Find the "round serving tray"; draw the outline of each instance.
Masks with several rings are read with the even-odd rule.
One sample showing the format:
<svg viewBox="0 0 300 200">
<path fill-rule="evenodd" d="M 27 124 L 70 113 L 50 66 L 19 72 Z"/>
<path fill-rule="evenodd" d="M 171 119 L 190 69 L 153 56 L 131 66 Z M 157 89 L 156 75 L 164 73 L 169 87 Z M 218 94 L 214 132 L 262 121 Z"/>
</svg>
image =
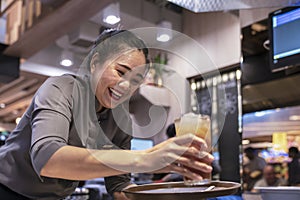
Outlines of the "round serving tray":
<svg viewBox="0 0 300 200">
<path fill-rule="evenodd" d="M 192 186 L 188 186 L 181 182 L 156 183 L 152 184 L 148 184 L 131 187 L 125 190 L 124 191 L 127 197 L 131 200 L 197 200 L 214 197 L 230 195 L 237 193 L 241 185 L 238 183 L 222 181 L 214 181 L 202 185 Z M 214 189 L 207 190 L 209 187 Z"/>
</svg>

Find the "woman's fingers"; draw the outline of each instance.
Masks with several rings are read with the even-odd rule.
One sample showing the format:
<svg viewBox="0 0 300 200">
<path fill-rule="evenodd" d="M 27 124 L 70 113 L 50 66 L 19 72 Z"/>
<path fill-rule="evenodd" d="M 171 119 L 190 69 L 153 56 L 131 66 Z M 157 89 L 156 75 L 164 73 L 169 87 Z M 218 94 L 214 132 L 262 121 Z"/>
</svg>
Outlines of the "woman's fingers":
<svg viewBox="0 0 300 200">
<path fill-rule="evenodd" d="M 175 137 L 173 138 L 173 142 L 179 145 L 192 146 L 199 147 L 199 149 L 203 149 L 204 150 L 208 149 L 208 147 L 204 139 L 201 138 L 193 134 L 186 134 L 181 136 Z"/>
<path fill-rule="evenodd" d="M 202 151 L 197 148 L 194 146 L 182 146 L 176 144 L 176 143 L 172 143 L 168 145 L 168 154 L 166 154 L 168 160 L 172 162 L 182 156 L 189 157 L 191 157 L 191 159 L 202 159 L 203 162 L 211 163 L 214 159 L 214 157 L 210 154 L 208 152 Z M 168 156 L 172 157 L 169 160 Z M 174 157 L 173 155 L 174 153 Z"/>
<path fill-rule="evenodd" d="M 211 172 L 212 170 L 212 168 L 208 163 L 202 162 L 198 160 L 192 160 L 188 158 L 184 157 L 180 157 L 176 162 L 177 163 L 181 166 L 184 167 L 184 166 L 188 166 L 188 168 L 192 168 L 197 170 L 200 171 L 207 173 Z"/>
<path fill-rule="evenodd" d="M 209 153 L 205 151 L 198 150 L 197 148 L 193 147 L 188 147 L 184 153 L 183 156 L 189 157 L 193 157 L 195 159 L 201 159 L 203 162 L 210 163 L 214 160 L 214 157 Z"/>
<path fill-rule="evenodd" d="M 167 171 L 172 172 L 178 173 L 189 179 L 196 180 L 203 180 L 203 178 L 201 175 L 207 174 L 212 172 L 212 167 L 209 165 L 205 163 L 194 160 L 187 159 L 187 158 L 182 157 L 175 162 L 171 164 L 167 167 Z"/>
<path fill-rule="evenodd" d="M 169 157 L 165 161 L 169 163 L 173 163 L 169 165 L 171 171 L 174 171 L 194 180 L 198 180 L 202 178 L 200 174 L 196 174 L 192 171 L 196 171 L 205 173 L 209 173 L 212 171 L 212 167 L 210 165 L 211 163 L 214 159 L 212 155 L 207 152 L 199 150 L 193 146 L 180 146 L 178 143 L 174 142 L 170 147 L 169 145 L 170 152 L 165 156 Z"/>
<path fill-rule="evenodd" d="M 201 145 L 207 150 L 207 146 L 204 140 L 192 134 L 187 134 L 182 136 L 181 136 L 170 139 L 155 146 L 155 147 L 145 151 L 150 157 L 154 159 L 151 166 L 151 171 L 175 171 L 182 174 L 186 176 L 195 176 L 193 175 L 185 175 L 188 173 L 193 174 L 190 170 L 197 170 L 202 172 L 207 173 L 211 172 L 212 168 L 211 169 L 210 164 L 213 160 L 213 156 L 206 152 L 202 150 Z M 180 167 L 178 166 L 174 167 L 174 162 L 180 163 Z"/>
<path fill-rule="evenodd" d="M 175 144 L 179 146 L 185 146 L 185 147 L 189 146 L 193 146 L 201 150 L 207 150 L 208 147 L 206 143 L 203 139 L 192 134 L 185 134 L 185 135 L 174 137 L 163 142 L 154 146 L 153 148 L 147 150 L 148 153 L 154 152 L 155 151 L 160 150 L 164 148 L 168 148 L 168 146 L 169 146 L 173 147 L 174 145 Z"/>
<path fill-rule="evenodd" d="M 213 160 L 213 156 L 206 152 L 199 152 L 198 150 L 192 147 L 188 147 L 187 149 L 183 147 L 179 147 L 178 149 L 185 149 L 183 154 L 181 155 L 170 153 L 166 154 L 165 158 L 165 162 L 170 164 L 175 162 L 181 165 L 182 166 L 187 166 L 190 168 L 196 169 L 205 172 L 211 172 L 212 170 L 212 166 L 211 168 L 210 164 Z M 198 155 L 201 153 L 201 157 Z M 202 156 L 205 155 L 205 157 Z"/>
<path fill-rule="evenodd" d="M 173 163 L 175 164 L 170 165 L 170 170 L 172 171 L 180 174 L 183 175 L 183 176 L 193 180 L 203 180 L 203 177 L 200 175 L 193 172 L 189 169 L 183 166 L 177 165 L 177 163 Z"/>
</svg>

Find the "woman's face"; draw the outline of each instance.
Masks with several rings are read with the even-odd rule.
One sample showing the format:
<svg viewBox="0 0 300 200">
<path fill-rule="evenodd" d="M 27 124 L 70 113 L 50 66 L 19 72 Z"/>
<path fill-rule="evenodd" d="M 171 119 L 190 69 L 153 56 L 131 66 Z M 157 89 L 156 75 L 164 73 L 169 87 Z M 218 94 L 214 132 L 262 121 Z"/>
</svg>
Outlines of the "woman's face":
<svg viewBox="0 0 300 200">
<path fill-rule="evenodd" d="M 108 108 L 113 108 L 120 104 L 129 98 L 139 86 L 143 81 L 145 74 L 146 70 L 146 62 L 145 57 L 142 51 L 136 50 L 131 50 L 121 54 L 118 58 L 106 61 L 101 67 L 99 62 L 97 52 L 93 57 L 91 63 L 91 79 L 92 87 L 95 92 L 95 95 L 101 106 Z"/>
</svg>

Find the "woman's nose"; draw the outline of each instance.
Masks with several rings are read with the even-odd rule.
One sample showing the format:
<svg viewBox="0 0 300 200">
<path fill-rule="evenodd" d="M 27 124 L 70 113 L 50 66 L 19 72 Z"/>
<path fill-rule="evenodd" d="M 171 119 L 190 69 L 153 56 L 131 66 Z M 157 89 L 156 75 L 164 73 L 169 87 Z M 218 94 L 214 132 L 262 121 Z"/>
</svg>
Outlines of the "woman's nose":
<svg viewBox="0 0 300 200">
<path fill-rule="evenodd" d="M 119 82 L 118 85 L 121 89 L 126 91 L 130 89 L 130 84 L 128 80 L 123 80 Z"/>
</svg>

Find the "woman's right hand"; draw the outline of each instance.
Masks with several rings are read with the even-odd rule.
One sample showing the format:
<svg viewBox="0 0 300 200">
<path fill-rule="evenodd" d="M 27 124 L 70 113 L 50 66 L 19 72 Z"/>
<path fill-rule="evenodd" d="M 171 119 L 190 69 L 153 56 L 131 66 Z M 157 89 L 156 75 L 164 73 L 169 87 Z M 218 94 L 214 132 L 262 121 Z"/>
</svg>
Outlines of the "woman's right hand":
<svg viewBox="0 0 300 200">
<path fill-rule="evenodd" d="M 194 169 L 208 174 L 212 169 L 210 165 L 213 159 L 211 155 L 205 151 L 207 148 L 205 141 L 198 137 L 191 134 L 187 134 L 182 136 L 172 138 L 161 143 L 147 150 L 140 151 L 122 150 L 98 150 L 81 148 L 68 145 L 60 148 L 53 154 L 41 171 L 40 175 L 55 178 L 60 178 L 74 180 L 85 180 L 100 177 L 112 176 L 131 172 L 136 173 L 152 173 L 175 172 L 181 174 L 189 179 L 200 180 L 203 178 L 202 177 L 190 171 Z"/>
<path fill-rule="evenodd" d="M 198 174 L 193 173 L 190 169 L 194 169 L 206 173 L 210 173 L 212 170 L 211 163 L 214 159 L 212 155 L 206 152 L 207 148 L 206 142 L 202 139 L 192 134 L 186 134 L 186 135 L 175 137 L 167 140 L 145 151 L 147 156 L 145 161 L 145 169 L 149 172 L 156 173 L 175 172 L 181 174 L 186 177 L 192 179 L 196 180 L 200 180 L 203 178 Z"/>
</svg>

